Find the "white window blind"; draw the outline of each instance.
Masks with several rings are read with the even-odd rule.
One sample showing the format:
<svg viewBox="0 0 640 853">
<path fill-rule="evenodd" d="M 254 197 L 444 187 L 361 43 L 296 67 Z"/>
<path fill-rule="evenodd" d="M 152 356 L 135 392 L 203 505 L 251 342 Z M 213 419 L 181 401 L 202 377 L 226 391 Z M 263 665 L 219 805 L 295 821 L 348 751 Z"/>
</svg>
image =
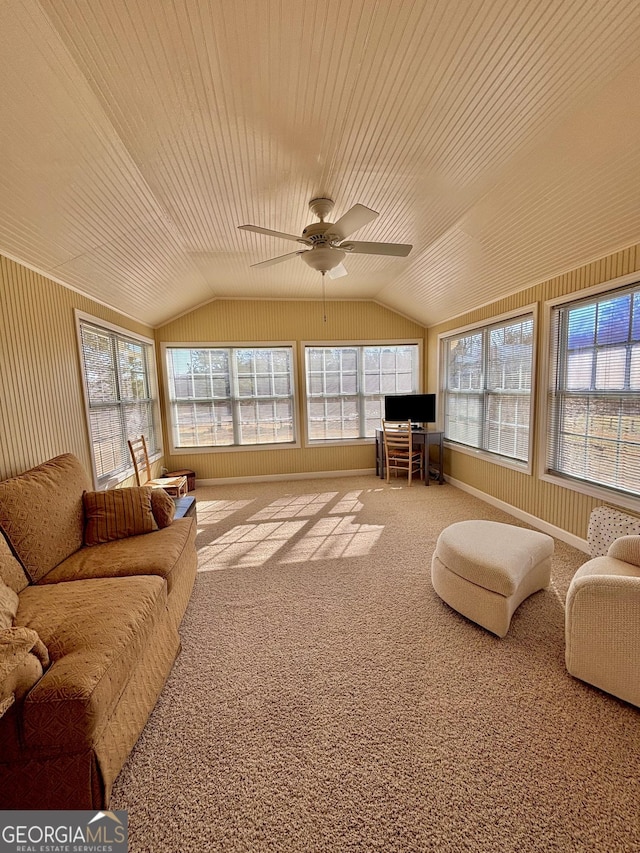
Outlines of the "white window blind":
<svg viewBox="0 0 640 853">
<path fill-rule="evenodd" d="M 174 446 L 178 448 L 255 445 L 291 443 L 295 441 L 293 354 L 291 346 L 259 347 L 213 347 L 166 347 L 166 357 L 171 425 Z"/>
<path fill-rule="evenodd" d="M 417 344 L 394 345 L 306 346 L 305 351 L 307 407 L 307 432 L 309 440 L 338 440 L 374 437 L 383 415 L 384 395 L 417 393 L 419 373 L 419 348 Z"/>
<path fill-rule="evenodd" d="M 150 454 L 158 450 L 158 432 L 154 419 L 157 404 L 154 396 L 153 349 L 151 344 L 128 336 L 126 332 L 102 327 L 84 319 L 79 319 L 81 353 L 88 411 L 88 421 L 95 472 L 99 483 L 131 469 L 132 463 L 127 440 L 144 434 Z"/>
<path fill-rule="evenodd" d="M 554 307 L 551 313 L 550 340 L 550 372 L 548 397 L 547 472 L 635 496 L 640 495 L 640 284 Z"/>
<path fill-rule="evenodd" d="M 442 341 L 444 373 L 442 382 L 444 402 L 444 433 L 448 440 L 504 457 L 525 462 L 529 460 L 534 321 L 532 313 L 448 337 Z"/>
</svg>

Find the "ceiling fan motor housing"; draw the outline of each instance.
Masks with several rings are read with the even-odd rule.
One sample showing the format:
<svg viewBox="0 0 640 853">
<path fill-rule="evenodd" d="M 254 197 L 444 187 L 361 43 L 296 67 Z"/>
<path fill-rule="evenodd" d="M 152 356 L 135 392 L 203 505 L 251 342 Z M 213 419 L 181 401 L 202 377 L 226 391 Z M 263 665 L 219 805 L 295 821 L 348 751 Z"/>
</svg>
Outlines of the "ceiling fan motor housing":
<svg viewBox="0 0 640 853">
<path fill-rule="evenodd" d="M 328 242 L 327 237 L 327 232 L 333 223 L 321 222 L 313 223 L 304 228 L 302 234 L 304 240 L 314 245 L 316 244 Z"/>
</svg>

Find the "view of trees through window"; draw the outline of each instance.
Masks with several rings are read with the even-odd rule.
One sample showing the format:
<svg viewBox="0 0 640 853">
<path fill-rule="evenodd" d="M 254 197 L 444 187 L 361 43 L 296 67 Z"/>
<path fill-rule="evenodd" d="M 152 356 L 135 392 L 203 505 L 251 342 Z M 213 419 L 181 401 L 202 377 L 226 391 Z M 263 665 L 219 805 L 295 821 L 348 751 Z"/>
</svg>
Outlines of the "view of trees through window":
<svg viewBox="0 0 640 853">
<path fill-rule="evenodd" d="M 166 351 L 170 404 L 170 414 L 175 447 L 204 447 L 288 443 L 295 441 L 292 360 L 292 347 L 168 347 Z"/>
<path fill-rule="evenodd" d="M 529 456 L 532 366 L 534 325 L 532 314 L 502 323 L 477 329 L 447 338 L 443 342 L 445 376 L 444 389 L 445 436 L 449 440 L 517 460 L 527 461 Z"/>
<path fill-rule="evenodd" d="M 552 312 L 551 335 L 551 378 L 549 396 L 549 433 L 547 468 L 550 472 L 640 495 L 640 287 L 636 285 L 623 291 L 556 307 Z"/>
</svg>

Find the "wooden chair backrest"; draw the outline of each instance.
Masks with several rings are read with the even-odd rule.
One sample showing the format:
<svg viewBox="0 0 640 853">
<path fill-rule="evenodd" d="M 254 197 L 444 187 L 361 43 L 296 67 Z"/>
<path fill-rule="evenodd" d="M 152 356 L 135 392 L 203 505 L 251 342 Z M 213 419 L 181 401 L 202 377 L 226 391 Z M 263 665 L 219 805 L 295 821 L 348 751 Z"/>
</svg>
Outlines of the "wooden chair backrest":
<svg viewBox="0 0 640 853">
<path fill-rule="evenodd" d="M 411 453 L 412 449 L 412 443 L 411 422 L 401 422 L 389 421 L 382 419 L 382 425 L 385 449 L 392 455 L 394 451 Z"/>
<path fill-rule="evenodd" d="M 421 479 L 423 470 L 423 461 L 422 452 L 419 447 L 414 448 L 411 426 L 411 422 L 392 422 L 382 419 L 382 426 L 383 430 L 385 465 L 387 474 L 386 478 L 389 483 L 391 470 L 407 472 L 408 483 L 410 487 L 414 472 L 418 473 Z"/>
<path fill-rule="evenodd" d="M 140 486 L 144 485 L 151 480 L 151 468 L 149 460 L 145 437 L 142 434 L 140 437 L 132 440 L 128 440 L 128 444 L 130 451 L 133 463 L 137 485 Z M 141 479 L 141 475 L 144 475 L 144 480 Z"/>
</svg>

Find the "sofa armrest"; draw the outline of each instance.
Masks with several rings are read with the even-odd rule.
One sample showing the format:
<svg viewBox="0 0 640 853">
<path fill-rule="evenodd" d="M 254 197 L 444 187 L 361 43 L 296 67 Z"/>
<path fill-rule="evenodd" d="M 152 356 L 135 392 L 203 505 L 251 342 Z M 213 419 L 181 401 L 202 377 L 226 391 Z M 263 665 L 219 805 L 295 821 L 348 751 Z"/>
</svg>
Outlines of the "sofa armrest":
<svg viewBox="0 0 640 853">
<path fill-rule="evenodd" d="M 46 648 L 35 631 L 22 626 L 17 626 L 0 630 L 0 701 L 1 717 L 13 704 L 10 698 L 21 700 L 41 677 L 45 668 L 49 665 L 49 656 Z"/>
<path fill-rule="evenodd" d="M 4 715 L 15 702 L 15 694 L 11 693 L 10 695 L 4 698 L 0 699 L 0 718 Z"/>
<path fill-rule="evenodd" d="M 618 538 L 614 541 L 609 548 L 607 555 L 634 565 L 640 567 L 640 535 L 629 535 Z"/>
</svg>

